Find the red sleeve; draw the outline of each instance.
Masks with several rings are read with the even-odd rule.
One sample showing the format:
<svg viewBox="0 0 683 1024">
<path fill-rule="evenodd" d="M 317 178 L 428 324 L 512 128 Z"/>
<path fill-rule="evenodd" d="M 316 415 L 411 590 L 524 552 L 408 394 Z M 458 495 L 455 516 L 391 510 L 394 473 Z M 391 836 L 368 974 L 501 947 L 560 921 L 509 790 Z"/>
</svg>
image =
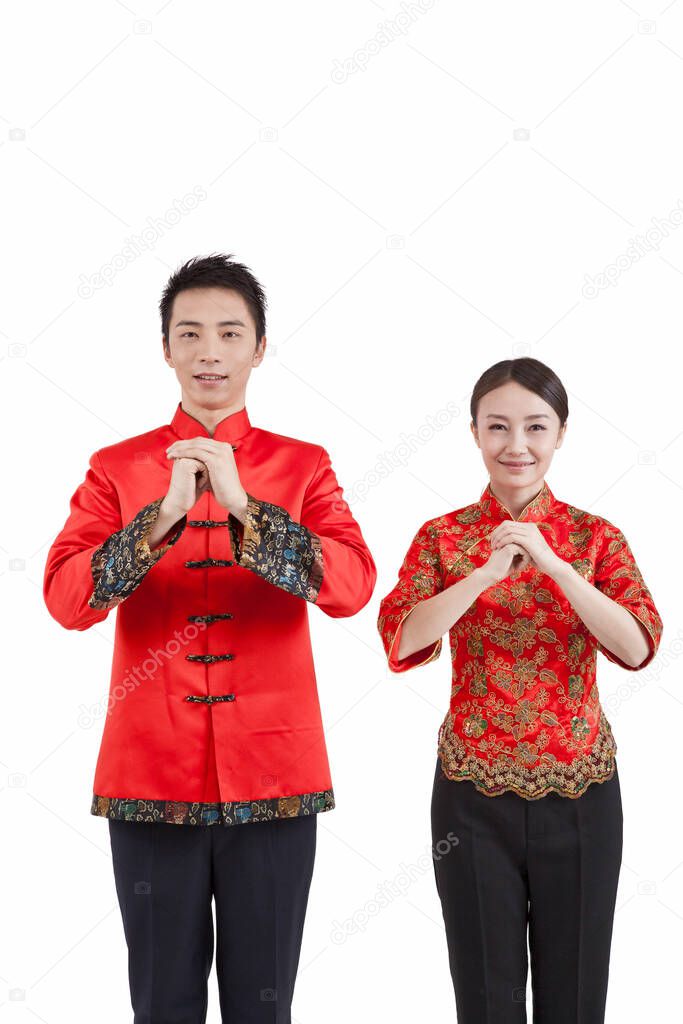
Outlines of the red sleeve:
<svg viewBox="0 0 683 1024">
<path fill-rule="evenodd" d="M 605 520 L 595 569 L 594 584 L 603 593 L 630 611 L 644 626 L 649 637 L 650 649 L 644 661 L 638 666 L 628 665 L 598 642 L 598 649 L 612 662 L 630 671 L 637 671 L 648 665 L 655 656 L 662 635 L 662 621 L 624 534 L 614 525 Z"/>
<path fill-rule="evenodd" d="M 122 527 L 120 506 L 115 488 L 107 476 L 99 455 L 96 451 L 91 457 L 85 479 L 79 486 L 70 500 L 70 514 L 48 553 L 44 572 L 43 593 L 46 605 L 53 618 L 67 629 L 84 630 L 106 618 L 109 610 L 118 604 L 137 587 L 148 570 L 178 538 L 184 529 L 186 516 L 174 528 L 172 539 L 151 552 L 146 540 L 156 519 L 161 498 L 142 509 L 128 525 Z"/>
<path fill-rule="evenodd" d="M 295 521 L 283 507 L 249 495 L 245 524 L 231 514 L 228 519 L 233 552 L 238 564 L 260 575 L 269 582 L 316 605 L 330 617 L 347 617 L 355 614 L 370 600 L 376 580 L 375 563 L 339 486 L 327 452 L 322 448 L 318 463 L 304 496 L 300 521 Z"/>
<path fill-rule="evenodd" d="M 322 583 L 315 603 L 330 617 L 342 617 L 354 615 L 368 603 L 373 592 L 377 576 L 375 563 L 346 501 L 333 469 L 327 452 L 323 447 L 317 468 L 307 488 L 302 511 L 302 522 L 319 537 L 322 552 L 323 574 Z"/>
<path fill-rule="evenodd" d="M 442 637 L 428 646 L 399 660 L 397 655 L 403 623 L 410 612 L 421 601 L 429 598 L 443 590 L 443 578 L 438 543 L 438 533 L 430 520 L 421 527 L 414 537 L 400 568 L 396 585 L 381 601 L 377 625 L 388 660 L 389 668 L 396 673 L 431 662 L 440 656 L 442 644 Z"/>
</svg>

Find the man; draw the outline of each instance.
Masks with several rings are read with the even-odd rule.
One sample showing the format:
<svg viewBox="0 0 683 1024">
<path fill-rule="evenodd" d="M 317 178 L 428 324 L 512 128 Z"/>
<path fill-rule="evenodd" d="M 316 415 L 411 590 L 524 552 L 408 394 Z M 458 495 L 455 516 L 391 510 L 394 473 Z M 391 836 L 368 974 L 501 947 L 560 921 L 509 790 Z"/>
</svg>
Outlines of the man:
<svg viewBox="0 0 683 1024">
<path fill-rule="evenodd" d="M 224 1021 L 288 1022 L 315 853 L 317 814 L 335 807 L 308 629 L 308 603 L 335 617 L 352 616 L 370 600 L 376 579 L 375 563 L 353 518 L 323 447 L 251 426 L 245 403 L 246 382 L 265 355 L 265 295 L 250 270 L 227 255 L 192 259 L 171 276 L 160 303 L 164 357 L 180 382 L 181 399 L 169 424 L 94 452 L 85 479 L 72 496 L 70 515 L 48 554 L 43 593 L 50 614 L 67 629 L 85 630 L 118 608 L 108 710 L 96 769 L 91 813 L 108 818 L 115 880 L 129 954 L 129 976 L 135 1024 L 200 1024 L 206 1018 L 207 984 L 214 948 L 212 897 L 216 902 L 217 970 L 221 1011 Z"/>
</svg>

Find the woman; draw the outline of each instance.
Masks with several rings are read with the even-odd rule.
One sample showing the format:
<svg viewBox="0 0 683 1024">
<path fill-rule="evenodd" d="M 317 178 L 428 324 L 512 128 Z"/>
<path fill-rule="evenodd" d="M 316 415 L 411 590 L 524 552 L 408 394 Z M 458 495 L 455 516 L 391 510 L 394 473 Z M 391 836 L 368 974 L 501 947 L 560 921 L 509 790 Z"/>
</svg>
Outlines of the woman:
<svg viewBox="0 0 683 1024">
<path fill-rule="evenodd" d="M 614 736 L 600 704 L 595 676 L 597 650 L 626 670 L 642 669 L 652 661 L 661 638 L 662 622 L 623 533 L 609 521 L 555 498 L 544 479 L 554 453 L 564 440 L 568 413 L 566 390 L 554 372 L 536 359 L 520 358 L 496 363 L 477 382 L 471 400 L 471 429 L 491 478 L 478 501 L 426 522 L 413 538 L 393 590 L 381 601 L 378 626 L 392 671 L 400 672 L 432 661 L 440 655 L 443 634 L 448 630 L 453 668 L 450 707 L 440 728 L 431 809 L 434 869 L 443 912 L 459 1024 L 511 1024 L 526 1021 L 527 929 L 528 924 L 535 1024 L 602 1024 L 604 1017 L 613 919 L 622 848 L 622 812 Z"/>
</svg>

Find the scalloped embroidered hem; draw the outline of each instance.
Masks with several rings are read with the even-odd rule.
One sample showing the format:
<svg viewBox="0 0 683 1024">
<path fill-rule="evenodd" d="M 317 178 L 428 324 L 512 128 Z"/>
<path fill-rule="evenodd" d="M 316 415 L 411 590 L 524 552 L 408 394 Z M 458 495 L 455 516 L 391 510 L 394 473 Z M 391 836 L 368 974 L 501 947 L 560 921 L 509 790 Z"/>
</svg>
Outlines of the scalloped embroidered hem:
<svg viewBox="0 0 683 1024">
<path fill-rule="evenodd" d="M 470 781 L 474 784 L 477 791 L 488 797 L 500 796 L 505 792 L 513 792 L 528 800 L 537 800 L 551 793 L 555 793 L 561 796 L 573 799 L 580 797 L 592 783 L 600 784 L 607 781 L 613 777 L 617 762 L 613 762 L 608 774 L 603 776 L 589 777 L 584 780 L 581 788 L 571 791 L 550 784 L 541 791 L 532 794 L 527 790 L 521 788 L 511 783 L 502 785 L 497 788 L 487 788 L 479 784 L 481 780 L 474 775 L 466 772 L 454 775 L 448 774 L 444 771 L 445 778 L 449 781 L 459 782 Z"/>
<path fill-rule="evenodd" d="M 230 802 L 192 802 L 109 797 L 93 794 L 90 811 L 93 815 L 134 822 L 164 822 L 173 824 L 204 825 L 222 824 L 226 826 L 284 818 L 290 818 L 324 812 L 335 808 L 333 788 L 328 790 L 282 797 Z"/>
<path fill-rule="evenodd" d="M 528 800 L 538 799 L 552 792 L 565 797 L 574 798 L 581 796 L 592 782 L 607 782 L 614 774 L 617 745 L 604 712 L 601 707 L 599 728 L 592 748 L 569 763 L 553 760 L 541 761 L 532 767 L 514 761 L 501 759 L 491 762 L 469 751 L 463 739 L 452 731 L 453 716 L 450 710 L 439 731 L 438 754 L 444 776 L 451 781 L 472 781 L 479 792 L 493 797 L 509 790 Z"/>
</svg>

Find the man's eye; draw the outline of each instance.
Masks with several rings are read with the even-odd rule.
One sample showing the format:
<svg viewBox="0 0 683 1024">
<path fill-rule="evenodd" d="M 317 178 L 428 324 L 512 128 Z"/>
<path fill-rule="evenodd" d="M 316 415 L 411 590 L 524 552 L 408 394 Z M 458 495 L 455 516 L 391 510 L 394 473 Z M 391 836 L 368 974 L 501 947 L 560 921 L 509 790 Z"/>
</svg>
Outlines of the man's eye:
<svg viewBox="0 0 683 1024">
<path fill-rule="evenodd" d="M 186 337 L 192 335 L 197 336 L 195 331 L 188 331 L 182 333 L 181 337 Z M 231 332 L 229 331 L 224 333 L 224 337 L 227 333 L 228 334 L 234 337 L 240 337 L 236 332 Z"/>
</svg>

